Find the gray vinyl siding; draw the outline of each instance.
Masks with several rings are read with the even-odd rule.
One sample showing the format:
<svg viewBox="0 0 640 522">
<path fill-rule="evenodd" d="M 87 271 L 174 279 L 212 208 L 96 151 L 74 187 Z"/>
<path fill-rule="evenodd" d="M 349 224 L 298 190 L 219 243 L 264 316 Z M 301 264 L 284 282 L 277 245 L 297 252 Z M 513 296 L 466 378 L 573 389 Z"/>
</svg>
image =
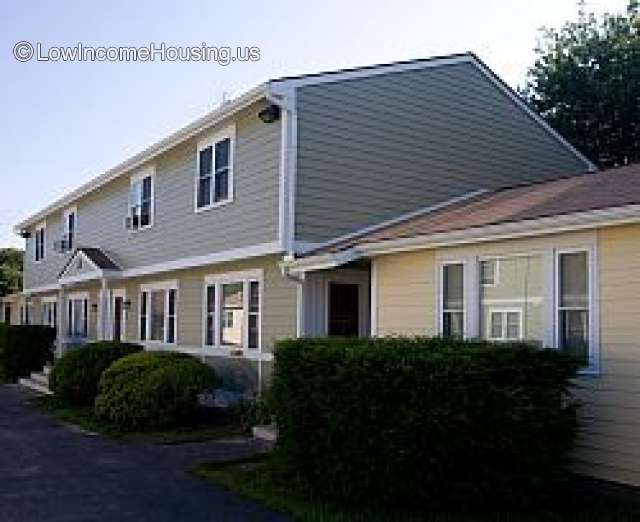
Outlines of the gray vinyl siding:
<svg viewBox="0 0 640 522">
<path fill-rule="evenodd" d="M 280 154 L 280 123 L 266 124 L 257 119 L 259 104 L 237 116 L 234 164 L 234 201 L 223 206 L 198 213 L 194 212 L 194 180 L 196 172 L 197 142 L 212 132 L 225 127 L 229 122 L 212 129 L 169 150 L 155 159 L 155 177 L 154 182 L 155 200 L 154 223 L 151 228 L 134 232 L 125 231 L 123 223 L 127 210 L 130 175 L 123 176 L 77 201 L 77 246 L 96 247 L 101 248 L 124 269 L 128 269 L 276 241 L 278 237 L 279 160 Z M 52 252 L 53 241 L 59 238 L 62 231 L 62 212 L 47 217 L 46 246 L 46 260 L 36 264 L 33 260 L 33 239 L 28 240 L 25 273 L 25 289 L 54 284 L 69 256 Z"/>
<path fill-rule="evenodd" d="M 296 212 L 296 239 L 300 241 L 323 241 L 410 211 L 479 189 L 490 189 L 586 171 L 589 167 L 539 125 L 479 71 L 475 65 L 464 63 L 433 68 L 393 73 L 366 78 L 305 86 L 298 89 L 298 126 Z"/>
</svg>

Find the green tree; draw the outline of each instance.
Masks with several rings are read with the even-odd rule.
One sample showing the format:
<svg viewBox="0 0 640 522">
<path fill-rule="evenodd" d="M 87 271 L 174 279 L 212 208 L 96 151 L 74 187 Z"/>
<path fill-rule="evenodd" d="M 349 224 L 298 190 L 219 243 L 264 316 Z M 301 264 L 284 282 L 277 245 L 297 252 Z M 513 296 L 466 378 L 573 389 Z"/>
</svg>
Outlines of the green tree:
<svg viewBox="0 0 640 522">
<path fill-rule="evenodd" d="M 640 17 L 638 0 L 630 0 L 625 13 L 598 16 L 586 12 L 584 0 L 579 2 L 578 20 L 568 22 L 560 29 L 542 28 L 534 65 L 529 69 L 524 87 L 521 92 L 530 105 L 578 149 L 600 166 L 617 166 L 640 161 Z"/>
<path fill-rule="evenodd" d="M 0 248 L 0 296 L 6 295 L 21 290 L 22 284 L 23 252 L 20 250 L 12 248 Z"/>
</svg>

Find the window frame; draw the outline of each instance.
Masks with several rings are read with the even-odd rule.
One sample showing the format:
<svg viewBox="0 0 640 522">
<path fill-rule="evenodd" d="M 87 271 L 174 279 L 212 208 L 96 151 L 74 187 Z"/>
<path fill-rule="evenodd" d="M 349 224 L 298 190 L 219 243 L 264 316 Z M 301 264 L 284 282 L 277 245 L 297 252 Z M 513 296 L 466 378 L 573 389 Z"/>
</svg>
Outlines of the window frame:
<svg viewBox="0 0 640 522">
<path fill-rule="evenodd" d="M 236 135 L 236 130 L 235 123 L 225 128 L 204 138 L 197 143 L 196 158 L 196 166 L 194 180 L 194 212 L 199 213 L 203 212 L 224 206 L 233 202 L 235 197 L 234 182 L 234 163 Z M 225 139 L 229 139 L 229 156 L 227 186 L 227 198 L 219 201 L 215 201 L 216 170 L 215 161 L 215 145 Z M 212 157 L 211 180 L 209 190 L 210 195 L 209 204 L 201 206 L 198 205 L 199 193 L 200 171 L 200 153 L 208 147 L 212 147 Z"/>
<path fill-rule="evenodd" d="M 57 297 L 43 297 L 41 300 L 41 324 L 47 326 L 57 328 L 58 316 L 58 302 Z M 53 320 L 54 321 L 49 321 L 51 315 Z"/>
<path fill-rule="evenodd" d="M 567 254 L 585 253 L 587 257 L 587 299 L 588 307 L 587 314 L 588 364 L 579 371 L 584 374 L 599 374 L 600 368 L 599 337 L 599 324 L 597 320 L 598 316 L 596 312 L 598 287 L 596 249 L 592 246 L 578 246 L 578 247 L 554 249 L 553 264 L 554 292 L 553 301 L 554 345 L 559 350 L 563 350 L 560 346 L 560 322 L 559 317 L 561 310 L 572 309 L 572 307 L 560 307 L 561 294 L 560 267 L 560 259 L 562 255 Z"/>
<path fill-rule="evenodd" d="M 500 308 L 489 308 L 489 312 L 487 320 L 486 331 L 488 332 L 487 339 L 491 341 L 510 342 L 523 340 L 523 312 L 521 308 L 513 307 L 502 307 Z M 518 313 L 518 337 L 507 337 L 508 327 L 508 322 L 507 318 L 509 313 Z M 493 331 L 492 326 L 493 326 L 492 315 L 499 312 L 502 316 L 501 335 L 500 337 L 495 337 L 492 335 Z"/>
<path fill-rule="evenodd" d="M 65 249 L 61 250 L 59 254 L 64 254 L 70 252 L 75 248 L 77 236 L 78 226 L 78 218 L 77 207 L 73 206 L 68 208 L 63 211 L 62 216 L 62 237 L 65 241 L 66 246 Z M 69 217 L 73 215 L 74 226 L 72 235 L 69 228 Z M 72 236 L 72 241 L 70 245 L 68 241 L 70 235 Z"/>
<path fill-rule="evenodd" d="M 179 290 L 178 280 L 170 280 L 168 281 L 157 282 L 140 285 L 138 294 L 137 333 L 138 341 L 146 346 L 178 346 Z M 148 339 L 151 331 L 151 300 L 150 296 L 152 292 L 163 292 L 164 296 L 163 309 L 163 340 L 158 340 Z M 175 291 L 173 322 L 173 341 L 168 341 L 169 327 L 169 291 Z M 142 304 L 146 293 L 145 339 L 142 338 L 141 324 L 143 315 L 142 312 L 143 308 Z"/>
<path fill-rule="evenodd" d="M 444 315 L 446 311 L 444 307 L 444 270 L 446 266 L 455 265 L 462 265 L 463 280 L 462 327 L 462 339 L 467 338 L 467 304 L 468 300 L 467 291 L 467 260 L 462 258 L 453 258 L 440 261 L 438 264 L 438 304 L 436 308 L 438 316 L 437 320 L 438 328 L 438 335 L 444 338 Z"/>
<path fill-rule="evenodd" d="M 479 266 L 479 279 L 481 287 L 494 287 L 499 285 L 500 277 L 500 257 L 487 257 L 485 258 L 481 258 L 478 260 Z M 483 282 L 482 277 L 482 263 L 492 262 L 494 266 L 493 281 L 492 283 L 487 283 Z"/>
<path fill-rule="evenodd" d="M 89 336 L 89 301 L 90 297 L 88 292 L 74 292 L 76 293 L 71 293 L 66 296 L 66 305 L 65 309 L 66 317 L 66 337 L 70 339 L 87 339 Z M 82 307 L 82 313 L 81 313 L 83 324 L 83 335 L 75 336 L 75 316 L 73 308 L 75 307 L 75 302 L 80 302 Z M 71 303 L 71 310 L 69 306 Z"/>
<path fill-rule="evenodd" d="M 34 239 L 34 260 L 36 263 L 40 263 L 44 261 L 46 257 L 46 222 L 43 221 L 35 226 Z"/>
<path fill-rule="evenodd" d="M 263 350 L 263 322 L 264 300 L 264 274 L 262 269 L 206 275 L 203 282 L 202 303 L 202 313 L 201 318 L 202 324 L 201 341 L 203 351 L 228 356 L 243 356 L 250 357 L 254 354 L 261 354 Z M 243 286 L 243 308 L 245 315 L 242 336 L 243 341 L 241 346 L 229 345 L 222 344 L 222 286 L 241 282 Z M 256 312 L 250 312 L 250 282 L 258 282 L 258 302 L 257 322 L 258 334 L 256 347 L 249 347 L 249 318 L 252 313 L 256 316 Z M 207 344 L 207 320 L 210 315 L 207 304 L 207 297 L 208 287 L 215 287 L 213 321 L 214 327 L 213 344 Z"/>
<path fill-rule="evenodd" d="M 143 184 L 145 179 L 149 177 L 151 181 L 150 209 L 149 224 L 142 226 L 138 226 L 134 228 L 128 227 L 127 231 L 131 234 L 146 230 L 151 228 L 155 225 L 156 178 L 155 166 L 150 166 L 130 176 L 129 190 L 127 194 L 127 207 L 126 218 L 131 220 L 133 224 L 132 203 L 131 197 L 133 186 L 139 183 Z M 136 202 L 136 206 L 142 207 L 143 201 Z M 142 189 L 141 191 L 141 198 L 142 196 Z"/>
</svg>

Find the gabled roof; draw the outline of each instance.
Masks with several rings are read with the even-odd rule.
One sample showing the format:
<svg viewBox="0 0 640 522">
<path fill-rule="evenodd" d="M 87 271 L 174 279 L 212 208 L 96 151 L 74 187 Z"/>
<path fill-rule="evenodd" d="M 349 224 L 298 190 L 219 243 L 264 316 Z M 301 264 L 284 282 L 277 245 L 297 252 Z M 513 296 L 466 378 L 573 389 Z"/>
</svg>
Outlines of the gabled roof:
<svg viewBox="0 0 640 522">
<path fill-rule="evenodd" d="M 559 217 L 566 216 L 584 216 L 583 224 L 588 225 L 587 213 L 602 216 L 611 215 L 611 209 L 627 209 L 640 219 L 640 163 L 597 173 L 589 173 L 548 181 L 512 187 L 490 192 L 476 193 L 467 198 L 459 198 L 439 207 L 417 212 L 342 239 L 334 240 L 306 254 L 304 258 L 319 258 L 323 256 L 340 254 L 343 259 L 354 259 L 344 253 L 366 250 L 377 245 L 411 239 L 445 238 L 466 230 L 487 228 L 493 226 L 539 221 L 545 218 L 552 218 L 549 225 L 552 230 L 555 223 L 558 228 L 567 223 Z"/>
<path fill-rule="evenodd" d="M 96 272 L 96 278 L 104 274 L 104 272 L 119 272 L 122 268 L 118 265 L 105 253 L 101 249 L 92 247 L 80 247 L 75 250 L 66 263 L 60 272 L 58 278 L 63 279 L 70 276 L 69 272 L 78 258 L 82 258 L 86 262 L 90 263 L 90 267 Z"/>
<path fill-rule="evenodd" d="M 522 110 L 585 163 L 586 168 L 596 170 L 595 166 L 526 105 L 522 99 L 485 64 L 474 53 L 466 52 L 435 57 L 395 62 L 295 76 L 282 77 L 270 80 L 259 85 L 164 138 L 58 199 L 46 207 L 15 225 L 14 230 L 18 233 L 42 220 L 48 215 L 71 205 L 81 197 L 124 175 L 128 174 L 164 152 L 230 117 L 261 99 L 268 99 L 272 102 L 287 105 L 287 96 L 293 89 L 309 85 L 341 81 L 424 68 L 439 67 L 461 63 L 470 63 L 475 66 Z"/>
</svg>

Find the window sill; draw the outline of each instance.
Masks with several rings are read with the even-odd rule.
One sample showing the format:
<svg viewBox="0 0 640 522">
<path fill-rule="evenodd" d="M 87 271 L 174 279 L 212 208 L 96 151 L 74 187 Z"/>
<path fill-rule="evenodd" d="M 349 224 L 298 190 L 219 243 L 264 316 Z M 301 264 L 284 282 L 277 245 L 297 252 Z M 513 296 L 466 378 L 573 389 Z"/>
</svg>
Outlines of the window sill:
<svg viewBox="0 0 640 522">
<path fill-rule="evenodd" d="M 129 234 L 129 235 L 133 235 L 139 232 L 145 231 L 150 229 L 153 228 L 154 223 L 150 223 L 152 224 L 146 226 L 133 229 L 126 229 Z"/>
<path fill-rule="evenodd" d="M 200 207 L 196 206 L 195 211 L 196 214 L 206 212 L 218 208 L 228 205 L 234 201 L 232 197 L 229 197 L 228 199 L 210 204 L 205 206 Z"/>
</svg>

